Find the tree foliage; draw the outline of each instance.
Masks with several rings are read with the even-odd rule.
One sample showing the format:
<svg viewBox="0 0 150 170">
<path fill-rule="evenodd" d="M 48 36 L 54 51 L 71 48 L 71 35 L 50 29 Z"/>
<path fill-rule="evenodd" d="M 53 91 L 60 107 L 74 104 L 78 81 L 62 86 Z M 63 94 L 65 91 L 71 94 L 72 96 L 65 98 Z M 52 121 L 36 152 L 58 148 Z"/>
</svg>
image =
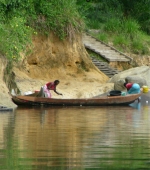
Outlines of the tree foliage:
<svg viewBox="0 0 150 170">
<path fill-rule="evenodd" d="M 76 4 L 76 0 L 25 0 L 3 0 L 0 6 L 3 10 L 8 19 L 9 18 L 16 16 L 23 16 L 27 19 L 27 24 L 37 29 L 41 29 L 47 31 L 51 30 L 57 33 L 57 35 L 61 37 L 62 39 L 67 34 L 66 29 L 71 23 L 77 32 L 78 31 L 80 30 L 82 25 L 81 18 L 77 10 Z"/>
<path fill-rule="evenodd" d="M 118 24 L 117 26 L 121 24 L 129 27 L 131 25 L 135 26 L 150 34 L 150 0 L 111 0 L 47 0 L 0 0 L 0 37 L 1 35 L 0 44 L 0 48 L 1 54 L 5 55 L 11 60 L 17 60 L 20 56 L 20 52 L 25 51 L 27 46 L 31 41 L 32 35 L 39 32 L 49 34 L 50 31 L 53 31 L 61 40 L 68 36 L 71 40 L 75 37 L 76 33 L 80 32 L 84 27 L 83 21 L 89 26 L 95 25 L 94 28 L 100 27 L 100 25 L 107 25 L 107 29 L 110 29 L 110 25 L 114 29 L 116 29 L 116 25 L 115 27 L 111 25 L 114 18 Z M 128 33 L 130 30 L 130 34 L 132 29 L 128 28 Z M 130 21 L 134 21 L 133 25 Z M 129 22 L 126 21 L 129 19 Z"/>
<path fill-rule="evenodd" d="M 93 33 L 98 39 L 103 40 L 107 43 L 111 41 L 115 47 L 122 51 L 126 50 L 126 52 L 128 51 L 133 52 L 137 54 L 148 54 L 149 52 L 149 46 L 150 42 L 149 38 L 150 30 L 150 0 L 132 0 L 134 1 L 128 0 L 87 0 L 77 0 L 77 4 L 79 4 L 80 14 L 84 15 L 86 24 L 87 26 L 87 30 L 90 29 L 97 29 L 101 31 L 96 35 Z"/>
<path fill-rule="evenodd" d="M 20 52 L 25 51 L 26 47 L 31 41 L 31 36 L 33 33 L 37 34 L 37 32 L 44 33 L 48 34 L 52 30 L 60 39 L 64 39 L 65 37 L 69 37 L 70 39 L 74 38 L 76 33 L 81 31 L 83 23 L 81 17 L 78 12 L 76 4 L 76 0 L 0 0 L 0 33 L 1 37 L 0 44 L 0 50 L 2 54 L 7 56 L 11 60 L 16 60 L 20 57 Z"/>
<path fill-rule="evenodd" d="M 90 19 L 89 23 L 92 20 L 96 20 L 102 23 L 104 23 L 111 18 L 120 18 L 120 20 L 134 19 L 135 20 L 140 24 L 142 30 L 150 34 L 150 0 L 110 0 L 88 0 L 88 2 L 85 0 L 77 0 L 78 3 L 84 8 L 86 7 L 85 2 L 89 6 L 88 10 L 85 14 L 85 15 L 87 18 L 88 21 Z"/>
</svg>

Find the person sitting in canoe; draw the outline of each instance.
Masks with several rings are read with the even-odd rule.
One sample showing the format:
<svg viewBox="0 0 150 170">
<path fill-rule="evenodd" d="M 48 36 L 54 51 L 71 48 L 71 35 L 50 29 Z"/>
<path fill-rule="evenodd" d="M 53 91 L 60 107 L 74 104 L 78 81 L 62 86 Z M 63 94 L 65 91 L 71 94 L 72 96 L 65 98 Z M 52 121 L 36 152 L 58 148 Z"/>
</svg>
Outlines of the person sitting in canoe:
<svg viewBox="0 0 150 170">
<path fill-rule="evenodd" d="M 58 80 L 53 81 L 55 82 L 49 82 L 44 85 L 43 89 L 46 97 L 51 98 L 52 96 L 50 90 L 54 90 L 55 93 L 59 95 L 63 95 L 62 94 L 56 91 L 56 86 L 61 82 Z"/>
<path fill-rule="evenodd" d="M 129 94 L 135 94 L 140 93 L 140 88 L 139 84 L 135 83 L 126 83 L 128 82 L 124 83 L 125 88 L 126 87 L 128 95 Z"/>
</svg>

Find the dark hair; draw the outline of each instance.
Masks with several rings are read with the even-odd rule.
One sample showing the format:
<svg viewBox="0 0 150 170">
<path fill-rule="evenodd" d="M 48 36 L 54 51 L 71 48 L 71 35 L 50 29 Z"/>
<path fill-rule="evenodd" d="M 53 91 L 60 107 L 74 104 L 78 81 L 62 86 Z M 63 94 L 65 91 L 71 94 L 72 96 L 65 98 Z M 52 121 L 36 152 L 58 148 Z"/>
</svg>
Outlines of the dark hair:
<svg viewBox="0 0 150 170">
<path fill-rule="evenodd" d="M 124 84 L 125 88 L 127 84 L 129 84 L 125 82 Z"/>
<path fill-rule="evenodd" d="M 58 84 L 60 81 L 59 80 L 55 80 L 54 83 L 54 84 Z"/>
</svg>

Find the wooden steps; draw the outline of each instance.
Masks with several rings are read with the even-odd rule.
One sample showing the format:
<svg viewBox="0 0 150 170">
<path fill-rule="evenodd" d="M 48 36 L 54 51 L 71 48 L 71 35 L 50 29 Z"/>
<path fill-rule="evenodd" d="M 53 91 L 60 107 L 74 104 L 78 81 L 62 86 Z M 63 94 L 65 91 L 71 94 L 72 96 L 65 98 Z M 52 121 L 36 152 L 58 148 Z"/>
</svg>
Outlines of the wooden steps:
<svg viewBox="0 0 150 170">
<path fill-rule="evenodd" d="M 85 47 L 86 48 L 96 53 L 105 59 L 110 62 L 129 62 L 133 59 L 128 56 L 124 54 L 116 49 L 106 44 L 105 43 L 98 40 L 90 35 L 89 35 L 85 33 L 84 32 L 82 39 L 83 43 Z"/>
<path fill-rule="evenodd" d="M 118 70 L 111 67 L 109 65 L 107 62 L 100 61 L 92 57 L 91 56 L 93 64 L 101 71 L 105 74 L 110 78 L 116 74 L 117 74 L 121 71 L 118 71 Z"/>
<path fill-rule="evenodd" d="M 91 56 L 93 64 L 101 71 L 105 74 L 110 78 L 116 74 L 117 74 L 121 71 L 118 71 L 117 69 L 110 67 L 108 63 L 111 62 L 131 62 L 132 60 L 132 58 L 119 51 L 113 47 L 112 47 L 105 43 L 97 39 L 86 33 L 84 33 L 82 37 L 83 45 L 84 43 L 85 48 L 90 50 L 104 58 L 104 59 L 109 62 L 103 62 L 93 58 Z"/>
</svg>

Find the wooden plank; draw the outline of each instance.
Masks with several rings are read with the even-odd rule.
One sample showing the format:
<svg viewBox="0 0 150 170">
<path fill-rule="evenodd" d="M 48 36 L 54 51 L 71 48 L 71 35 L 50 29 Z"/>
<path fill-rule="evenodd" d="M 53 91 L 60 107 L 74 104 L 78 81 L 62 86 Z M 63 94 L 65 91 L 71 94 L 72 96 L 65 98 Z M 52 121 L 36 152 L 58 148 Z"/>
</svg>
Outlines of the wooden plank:
<svg viewBox="0 0 150 170">
<path fill-rule="evenodd" d="M 103 43 L 105 42 L 100 41 L 93 37 L 89 35 L 85 34 L 83 36 L 83 42 L 86 48 L 90 49 L 91 50 L 105 58 L 106 60 L 111 61 L 122 61 L 126 62 L 131 61 L 131 58 L 122 53 L 116 49 L 112 47 L 107 44 Z M 122 59 L 119 58 L 121 55 Z M 113 57 L 114 59 L 111 58 Z"/>
</svg>

